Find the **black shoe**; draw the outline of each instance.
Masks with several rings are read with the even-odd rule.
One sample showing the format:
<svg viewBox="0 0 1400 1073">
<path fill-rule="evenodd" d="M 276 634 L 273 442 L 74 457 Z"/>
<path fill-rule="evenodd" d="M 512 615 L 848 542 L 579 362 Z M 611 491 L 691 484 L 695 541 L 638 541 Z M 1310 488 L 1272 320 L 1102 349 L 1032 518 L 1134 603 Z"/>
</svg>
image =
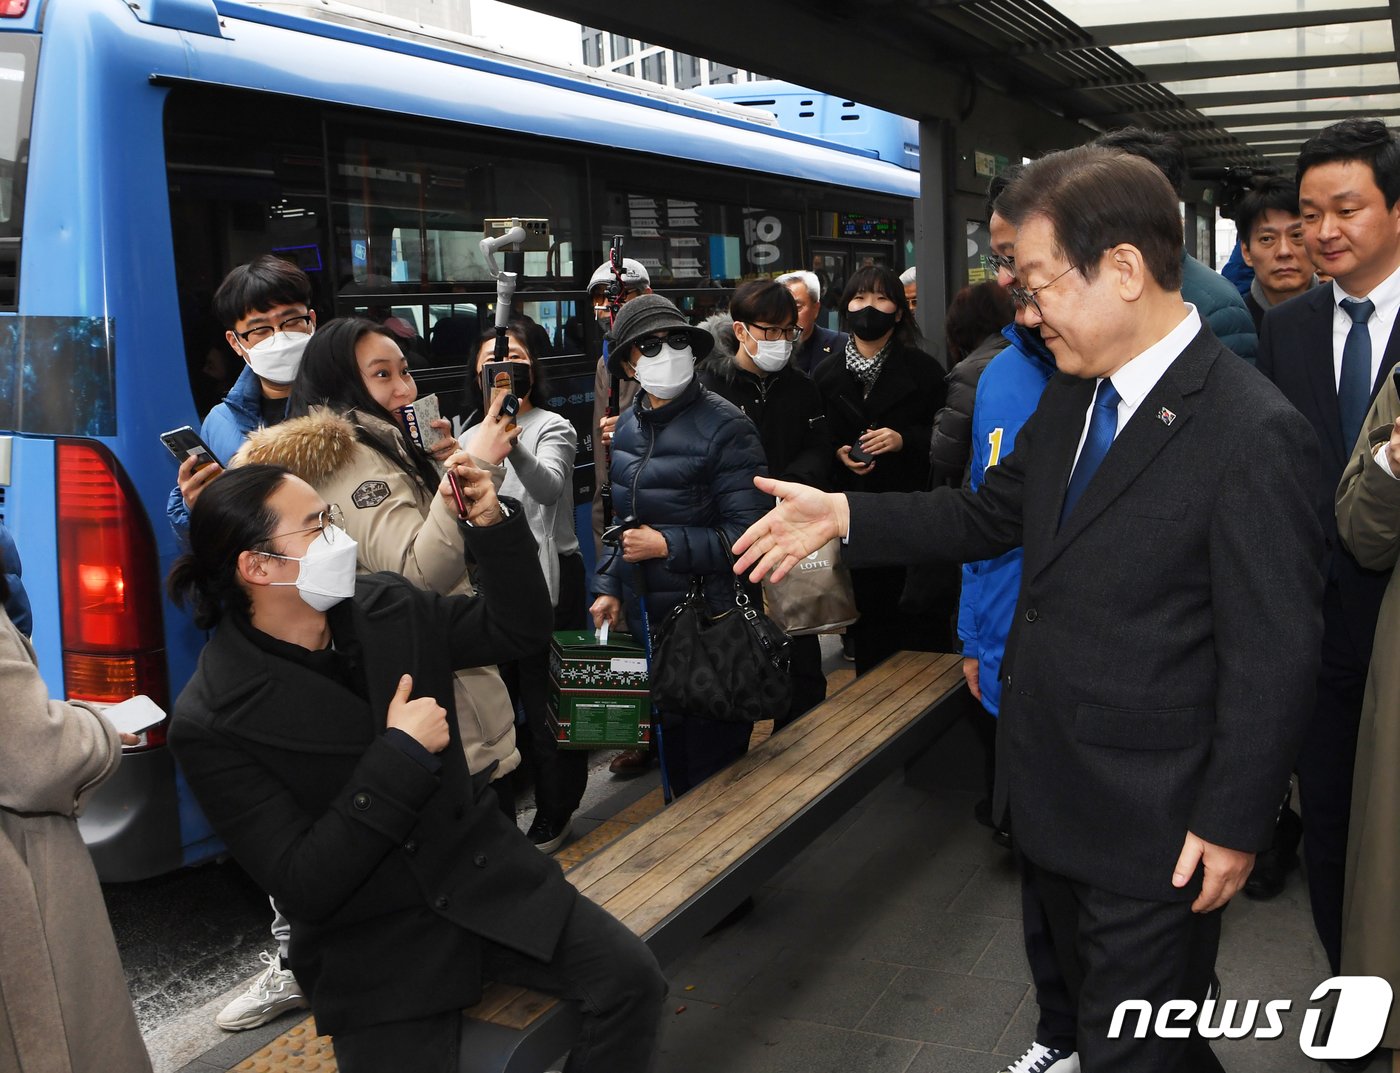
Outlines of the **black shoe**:
<svg viewBox="0 0 1400 1073">
<path fill-rule="evenodd" d="M 1329 1069 L 1344 1073 L 1355 1073 L 1369 1068 L 1380 1052 L 1376 1050 L 1360 1058 L 1352 1059 L 1327 1059 L 1323 1062 Z"/>
<path fill-rule="evenodd" d="M 1271 847 L 1258 855 L 1253 869 L 1243 888 L 1245 895 L 1256 900 L 1268 900 L 1274 898 L 1284 890 L 1288 873 L 1298 866 L 1298 858 L 1295 852 Z"/>
<path fill-rule="evenodd" d="M 994 827 L 992 831 L 992 840 L 998 845 L 1009 850 L 1012 848 L 1013 842 L 1012 834 L 1010 828 Z"/>
<path fill-rule="evenodd" d="M 974 805 L 974 818 L 976 822 L 983 826 L 990 828 L 994 828 L 995 824 L 991 816 L 992 806 L 990 799 L 983 798 Z"/>
<path fill-rule="evenodd" d="M 560 847 L 571 832 L 571 817 L 566 819 L 561 823 L 555 823 L 538 813 L 527 834 L 528 839 L 543 853 L 552 853 Z"/>
<path fill-rule="evenodd" d="M 1367 1069 L 1380 1054 L 1380 1047 L 1359 1058 L 1340 1058 L 1324 1059 L 1324 1064 L 1330 1069 L 1342 1073 L 1357 1073 Z M 1334 1014 L 1328 1014 L 1322 1039 L 1326 1041 L 1330 1040 Z"/>
</svg>

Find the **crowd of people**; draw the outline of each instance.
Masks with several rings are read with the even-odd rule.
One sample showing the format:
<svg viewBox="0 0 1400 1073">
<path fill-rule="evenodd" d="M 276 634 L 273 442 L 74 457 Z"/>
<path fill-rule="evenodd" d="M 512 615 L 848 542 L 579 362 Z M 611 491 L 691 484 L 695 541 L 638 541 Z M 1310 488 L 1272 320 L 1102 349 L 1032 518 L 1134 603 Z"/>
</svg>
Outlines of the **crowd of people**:
<svg viewBox="0 0 1400 1073">
<path fill-rule="evenodd" d="M 859 613 L 845 640 L 859 675 L 902 648 L 960 652 L 988 762 L 978 816 L 1021 865 L 1024 940 L 1040 1010 L 1033 1042 L 1003 1073 L 1220 1070 L 1205 1038 L 1109 1038 L 1118 1001 L 1201 999 L 1212 993 L 1223 909 L 1234 896 L 1275 897 L 1303 853 L 1313 919 L 1332 972 L 1400 979 L 1400 928 L 1389 893 L 1400 878 L 1397 676 L 1372 650 L 1398 612 L 1389 581 L 1400 545 L 1400 407 L 1391 334 L 1400 300 L 1400 142 L 1378 121 L 1344 120 L 1313 135 L 1291 179 L 1263 181 L 1238 206 L 1239 260 L 1226 279 L 1185 251 L 1178 208 L 1187 161 L 1169 137 L 1132 128 L 1010 170 L 991 182 L 987 202 L 992 278 L 960 290 L 947 308 L 946 369 L 917 331 L 917 276 L 870 264 L 852 271 L 835 301 L 840 330 L 821 325 L 821 280 L 809 271 L 741 283 L 724 312 L 694 325 L 633 260 L 594 273 L 589 296 L 607 323 L 595 381 L 594 452 L 611 492 L 594 503 L 597 573 L 587 578 L 573 515 L 574 426 L 547 406 L 544 333 L 524 316 L 481 336 L 465 386 L 472 408 L 459 438 L 442 419 L 424 448 L 400 416 L 418 395 L 401 334 L 373 320 L 346 316 L 318 324 L 306 275 L 270 254 L 231 271 L 214 298 L 229 346 L 247 366 L 201 431 L 222 465 L 181 464 L 168 515 L 183 548 L 169 590 L 211 637 L 171 721 L 169 744 L 211 825 L 270 898 L 276 954 L 216 1021 L 237 1031 L 309 1003 L 346 1073 L 455 1070 L 460 1009 L 478 999 L 483 978 L 516 982 L 579 1001 L 585 1028 L 566 1069 L 624 1071 L 654 1067 L 666 981 L 644 944 L 566 882 L 548 854 L 566 842 L 588 778 L 587 753 L 560 749 L 548 716 L 549 633 L 589 625 L 655 632 L 691 587 L 720 614 L 741 585 L 755 602 L 799 560 L 839 538 Z M 75 1013 L 113 1026 L 103 1051 L 131 1050 L 113 1069 L 146 1069 L 130 1008 L 110 1009 L 116 954 L 72 815 L 121 757 L 116 733 L 92 710 L 48 700 L 34 668 L 18 566 L 3 543 L 5 612 L 0 641 L 24 718 L 56 732 L 63 758 L 6 787 L 0 824 L 50 844 L 62 878 L 0 893 L 21 924 L 53 911 L 80 916 L 96 968 L 79 973 L 58 951 L 40 959 Z M 633 775 L 660 759 L 671 795 L 682 795 L 746 753 L 753 727 L 661 710 L 653 745 L 619 753 L 612 772 Z M 790 639 L 791 702 L 773 724 L 792 733 L 827 691 L 817 636 Z M 520 408 L 512 415 L 478 377 L 504 346 Z M 517 827 L 514 785 L 523 764 L 535 789 L 534 824 Z M 68 1006 L 34 999 L 35 1018 L 67 1019 Z M 1391 1014 L 1381 1043 L 1400 1048 L 1400 1015 Z"/>
</svg>

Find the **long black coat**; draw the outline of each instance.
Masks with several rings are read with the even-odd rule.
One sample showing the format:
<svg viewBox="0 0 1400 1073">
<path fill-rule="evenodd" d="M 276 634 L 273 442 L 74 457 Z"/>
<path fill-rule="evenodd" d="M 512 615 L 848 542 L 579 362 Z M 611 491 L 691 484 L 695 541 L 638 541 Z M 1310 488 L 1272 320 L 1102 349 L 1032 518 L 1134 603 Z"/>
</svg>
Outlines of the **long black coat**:
<svg viewBox="0 0 1400 1073">
<path fill-rule="evenodd" d="M 487 785 L 491 768 L 474 777 L 468 773 L 453 709 L 452 669 L 505 661 L 547 645 L 553 618 L 549 598 L 523 511 L 495 526 L 465 531 L 469 551 L 493 579 L 481 597 L 442 597 L 413 587 L 395 574 L 371 574 L 358 578 L 355 596 L 329 612 L 333 635 L 359 640 L 369 702 L 324 675 L 262 649 L 233 622 L 220 624 L 176 705 L 169 741 L 204 812 L 241 864 L 291 921 L 291 958 L 322 1031 L 330 1033 L 460 1008 L 479 999 L 482 938 L 540 959 L 550 957 L 576 895 L 553 860 L 539 853 L 501 813 Z M 413 696 L 433 696 L 447 709 L 450 740 L 435 774 L 383 737 L 388 704 L 404 672 L 414 676 Z"/>
<path fill-rule="evenodd" d="M 847 561 L 854 565 L 917 561 L 932 554 L 967 560 L 990 558 L 1023 543 L 1023 579 L 1003 667 L 995 805 L 1009 810 L 1018 843 L 1032 862 L 1063 875 L 1132 898 L 1167 901 L 1193 898 L 1199 883 L 1173 889 L 1170 878 L 1188 830 L 1210 842 L 1244 851 L 1263 850 L 1271 841 L 1278 803 L 1311 710 L 1321 639 L 1320 527 L 1310 500 L 1317 445 L 1306 423 L 1277 390 L 1203 328 L 1142 401 L 1062 527 L 1058 517 L 1096 381 L 1056 375 L 1017 438 L 1014 452 L 989 470 L 978 494 L 947 488 L 905 496 L 852 495 Z"/>
<path fill-rule="evenodd" d="M 833 486 L 838 490 L 879 492 L 924 490 L 928 486 L 929 452 L 934 417 L 948 396 L 942 368 L 934 358 L 919 349 L 893 346 L 868 397 L 862 398 L 861 384 L 846 369 L 844 352 L 834 353 L 819 365 L 812 377 L 823 395 L 833 462 Z M 860 477 L 835 458 L 836 447 L 855 444 L 864 430 L 887 427 L 899 432 L 904 442 L 901 451 L 877 457 L 873 471 Z"/>
</svg>

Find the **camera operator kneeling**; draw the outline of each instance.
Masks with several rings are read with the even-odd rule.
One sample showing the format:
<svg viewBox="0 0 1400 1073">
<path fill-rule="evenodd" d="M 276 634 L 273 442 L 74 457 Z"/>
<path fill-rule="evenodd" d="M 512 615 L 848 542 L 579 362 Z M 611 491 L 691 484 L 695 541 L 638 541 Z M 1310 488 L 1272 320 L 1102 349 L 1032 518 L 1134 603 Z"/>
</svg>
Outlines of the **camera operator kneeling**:
<svg viewBox="0 0 1400 1073">
<path fill-rule="evenodd" d="M 501 581 L 484 596 L 438 597 L 386 572 L 356 577 L 356 543 L 333 521 L 340 514 L 307 484 L 276 466 L 250 465 L 229 472 L 205 489 L 191 513 L 190 550 L 171 571 L 171 595 L 193 607 L 197 626 L 215 631 L 176 707 L 169 740 L 203 811 L 243 867 L 280 905 L 291 922 L 291 958 L 322 1032 L 331 1034 L 341 1073 L 456 1073 L 462 1009 L 478 1000 L 483 978 L 520 984 L 581 1002 L 585 1029 L 565 1068 L 571 1072 L 649 1070 L 654 1064 L 666 983 L 648 949 L 615 919 L 572 889 L 553 860 L 538 853 L 496 806 L 488 769 L 469 774 L 453 712 L 452 670 L 507 660 L 541 647 L 552 625 L 549 599 L 523 512 L 498 502 L 487 474 L 469 465 L 455 467 L 469 505 L 463 533 L 469 552 Z"/>
</svg>

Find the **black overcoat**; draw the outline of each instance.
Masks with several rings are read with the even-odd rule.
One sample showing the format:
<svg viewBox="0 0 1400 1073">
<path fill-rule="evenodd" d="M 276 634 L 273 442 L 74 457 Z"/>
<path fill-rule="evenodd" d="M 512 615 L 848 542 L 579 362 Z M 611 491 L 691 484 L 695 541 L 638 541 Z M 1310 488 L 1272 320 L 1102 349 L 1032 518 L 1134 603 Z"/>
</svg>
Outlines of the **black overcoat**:
<svg viewBox="0 0 1400 1073">
<path fill-rule="evenodd" d="M 554 861 L 536 851 L 500 811 L 487 784 L 491 767 L 474 777 L 468 773 L 453 708 L 452 669 L 506 661 L 547 646 L 552 622 L 550 600 L 522 510 L 495 526 L 465 530 L 467 549 L 492 579 L 482 596 L 443 597 L 417 588 L 386 572 L 359 577 L 355 596 L 329 611 L 335 636 L 352 631 L 361 648 L 369 703 L 325 675 L 261 649 L 232 621 L 219 625 L 176 705 L 169 741 L 202 809 L 232 854 L 291 921 L 291 960 L 323 1033 L 418 1017 L 473 1004 L 480 994 L 481 938 L 543 960 L 551 955 L 576 894 Z M 383 737 L 388 704 L 404 672 L 414 676 L 412 696 L 433 696 L 447 709 L 450 740 L 435 774 Z"/>
</svg>

